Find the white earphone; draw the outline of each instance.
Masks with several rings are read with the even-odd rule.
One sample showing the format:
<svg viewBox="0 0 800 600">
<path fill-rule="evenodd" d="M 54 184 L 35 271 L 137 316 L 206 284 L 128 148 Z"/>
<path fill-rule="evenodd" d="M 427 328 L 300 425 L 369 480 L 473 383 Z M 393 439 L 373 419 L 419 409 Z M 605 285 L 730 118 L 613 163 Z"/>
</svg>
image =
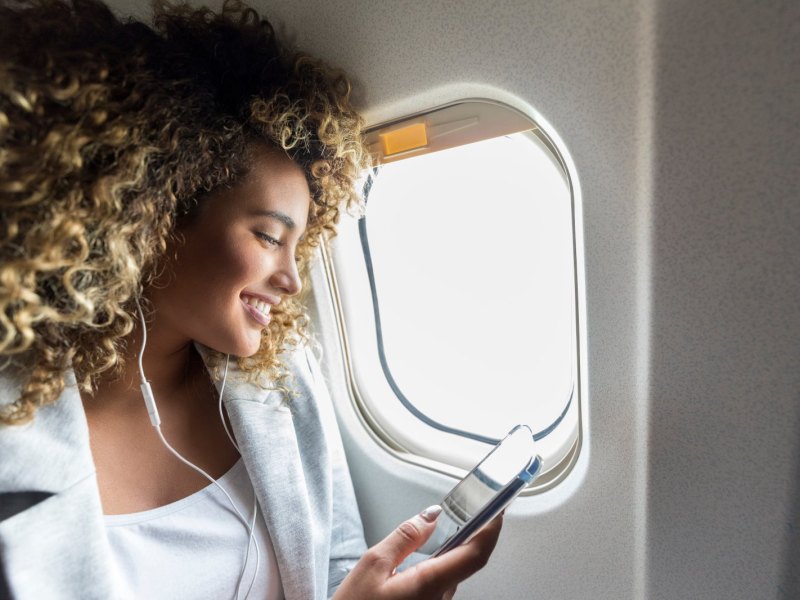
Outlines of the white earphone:
<svg viewBox="0 0 800 600">
<path fill-rule="evenodd" d="M 167 449 L 182 462 L 199 473 L 220 489 L 247 530 L 248 534 L 248 541 L 242 567 L 236 589 L 234 599 L 239 600 L 240 590 L 249 558 L 251 545 L 255 546 L 256 556 L 256 563 L 252 578 L 244 598 L 247 599 L 252 590 L 258 574 L 260 559 L 260 550 L 255 535 L 255 526 L 258 509 L 257 497 L 254 490 L 253 512 L 252 519 L 249 524 L 240 510 L 236 506 L 228 492 L 212 477 L 202 469 L 192 463 L 175 450 L 164 437 L 160 426 L 161 422 L 153 392 L 151 387 L 145 376 L 143 366 L 143 356 L 147 340 L 147 332 L 145 318 L 137 297 L 135 300 L 142 327 L 142 342 L 138 360 L 138 365 L 141 381 L 140 386 L 150 420 L 160 439 Z M 224 372 L 219 394 L 218 407 L 221 420 L 227 436 L 238 452 L 239 448 L 235 442 L 224 418 L 222 401 L 228 370 L 230 355 L 227 355 Z"/>
</svg>

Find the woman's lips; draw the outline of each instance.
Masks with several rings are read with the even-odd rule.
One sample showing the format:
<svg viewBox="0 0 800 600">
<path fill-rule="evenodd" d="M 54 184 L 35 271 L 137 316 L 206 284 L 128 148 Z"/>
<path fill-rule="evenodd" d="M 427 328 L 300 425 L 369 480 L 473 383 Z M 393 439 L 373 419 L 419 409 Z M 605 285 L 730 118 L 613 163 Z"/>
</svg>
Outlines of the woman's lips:
<svg viewBox="0 0 800 600">
<path fill-rule="evenodd" d="M 263 326 L 267 326 L 271 319 L 270 315 L 262 313 L 258 309 L 242 300 L 242 305 L 252 317 L 256 321 Z"/>
</svg>

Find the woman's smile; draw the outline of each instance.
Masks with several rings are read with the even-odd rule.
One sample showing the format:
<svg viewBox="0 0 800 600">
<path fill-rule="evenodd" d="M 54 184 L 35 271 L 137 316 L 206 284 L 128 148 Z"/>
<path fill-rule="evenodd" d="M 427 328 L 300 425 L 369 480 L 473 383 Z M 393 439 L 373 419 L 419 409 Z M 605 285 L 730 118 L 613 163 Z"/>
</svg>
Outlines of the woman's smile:
<svg viewBox="0 0 800 600">
<path fill-rule="evenodd" d="M 247 294 L 242 294 L 240 297 L 244 307 L 250 316 L 259 323 L 264 326 L 268 325 L 271 319 L 270 309 L 273 304 L 277 304 L 279 300 L 271 298 L 268 300 Z"/>
</svg>

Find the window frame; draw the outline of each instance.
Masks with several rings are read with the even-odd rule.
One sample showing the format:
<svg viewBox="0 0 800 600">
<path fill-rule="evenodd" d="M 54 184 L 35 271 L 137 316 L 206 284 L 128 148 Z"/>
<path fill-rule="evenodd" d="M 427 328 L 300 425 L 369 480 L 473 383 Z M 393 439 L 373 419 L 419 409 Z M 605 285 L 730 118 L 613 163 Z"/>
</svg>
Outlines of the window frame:
<svg viewBox="0 0 800 600">
<path fill-rule="evenodd" d="M 352 260 L 352 250 L 342 253 L 342 236 L 352 236 L 353 232 L 344 231 L 333 243 L 333 249 L 321 244 L 321 259 L 328 298 L 333 308 L 351 407 L 370 436 L 382 449 L 402 461 L 454 477 L 462 477 L 476 461 L 488 451 L 488 437 L 482 445 L 455 443 L 455 452 L 462 464 L 452 464 L 458 461 L 421 455 L 424 449 L 417 448 L 385 425 L 364 397 L 363 389 L 376 386 L 364 384 L 362 370 L 356 368 L 351 350 L 352 316 L 347 315 L 348 309 L 340 284 L 349 285 L 337 263 L 342 261 L 345 254 Z M 455 102 L 370 128 L 367 139 L 372 139 L 372 149 L 375 149 L 375 133 L 423 119 L 428 115 L 454 107 L 484 104 L 513 113 L 518 118 L 524 118 L 526 135 L 535 136 L 537 142 L 543 144 L 564 177 L 570 195 L 574 288 L 574 347 L 571 357 L 573 368 L 572 397 L 560 420 L 568 417 L 573 425 L 573 439 L 557 461 L 525 491 L 524 496 L 540 493 L 556 485 L 570 473 L 581 451 L 585 434 L 584 425 L 581 363 L 583 359 L 581 314 L 583 304 L 581 300 L 582 288 L 580 278 L 582 263 L 577 232 L 578 222 L 576 188 L 566 160 L 551 137 L 535 121 L 513 108 L 492 100 L 472 99 Z M 374 338 L 377 329 L 375 304 L 370 314 Z M 408 156 L 445 148 L 434 148 L 402 153 Z M 462 455 L 464 451 L 475 459 L 464 464 Z M 452 147 L 471 142 L 462 141 L 445 147 Z M 478 139 L 485 139 L 496 136 L 489 134 Z M 373 303 L 372 288 L 368 302 Z M 365 227 L 360 223 L 356 223 L 355 228 Z M 379 348 L 373 348 L 376 358 Z"/>
</svg>

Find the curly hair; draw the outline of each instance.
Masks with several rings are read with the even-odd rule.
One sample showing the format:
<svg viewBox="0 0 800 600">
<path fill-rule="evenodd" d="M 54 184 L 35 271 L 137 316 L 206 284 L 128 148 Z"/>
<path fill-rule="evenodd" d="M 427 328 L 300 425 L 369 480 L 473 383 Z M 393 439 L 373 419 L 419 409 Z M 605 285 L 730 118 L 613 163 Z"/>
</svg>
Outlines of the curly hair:
<svg viewBox="0 0 800 600">
<path fill-rule="evenodd" d="M 27 0 L 0 0 L 0 355 L 25 373 L 20 397 L 0 410 L 0 423 L 12 424 L 30 421 L 38 407 L 54 402 L 63 391 L 65 374 L 73 368 L 82 391 L 91 392 L 99 374 L 123 368 L 124 338 L 134 330 L 135 302 L 158 275 L 158 265 L 181 218 L 190 214 L 207 193 L 237 183 L 247 172 L 253 143 L 281 147 L 305 172 L 313 198 L 306 235 L 297 253 L 299 271 L 306 277 L 314 246 L 334 234 L 340 208 L 360 203 L 354 184 L 369 161 L 362 137 L 363 120 L 352 107 L 348 77 L 319 60 L 290 49 L 279 41 L 270 23 L 237 0 L 226 0 L 220 12 L 155 1 L 153 25 L 119 19 L 98 0 Z M 239 361 L 245 372 L 284 376 L 280 352 L 304 337 L 307 317 L 300 299 L 287 299 L 274 309 L 257 355 Z"/>
</svg>

